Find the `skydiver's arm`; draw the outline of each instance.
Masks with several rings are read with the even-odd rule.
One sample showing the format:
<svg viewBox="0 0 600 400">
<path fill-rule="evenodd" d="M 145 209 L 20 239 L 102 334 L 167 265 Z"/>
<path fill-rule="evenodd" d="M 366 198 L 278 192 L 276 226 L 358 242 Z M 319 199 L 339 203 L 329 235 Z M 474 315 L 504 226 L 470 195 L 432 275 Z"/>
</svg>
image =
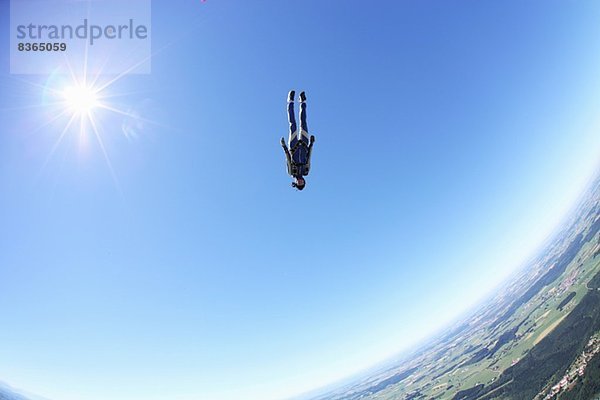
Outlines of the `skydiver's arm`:
<svg viewBox="0 0 600 400">
<path fill-rule="evenodd" d="M 306 163 L 307 169 L 307 171 L 310 171 L 310 166 L 312 150 L 313 145 L 315 141 L 315 136 L 313 135 L 311 135 L 310 139 L 310 143 L 308 148 L 307 161 L 307 165 Z"/>
<path fill-rule="evenodd" d="M 290 153 L 285 142 L 284 138 L 281 138 L 281 144 L 286 156 L 287 166 L 288 174 L 292 175 L 291 174 L 291 168 L 292 162 Z"/>
<path fill-rule="evenodd" d="M 284 138 L 281 138 L 281 145 L 285 153 L 288 163 L 291 162 L 291 156 L 289 152 L 288 148 L 285 142 Z"/>
</svg>

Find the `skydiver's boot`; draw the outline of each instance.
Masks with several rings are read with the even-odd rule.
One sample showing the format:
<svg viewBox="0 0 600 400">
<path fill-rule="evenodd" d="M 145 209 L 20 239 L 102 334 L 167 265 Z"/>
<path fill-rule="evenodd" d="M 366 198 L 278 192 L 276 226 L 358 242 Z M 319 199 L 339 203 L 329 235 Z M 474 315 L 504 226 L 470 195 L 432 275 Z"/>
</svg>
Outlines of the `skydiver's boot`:
<svg viewBox="0 0 600 400">
<path fill-rule="evenodd" d="M 306 96 L 304 91 L 303 90 L 300 94 L 300 102 L 305 102 L 306 100 Z"/>
<path fill-rule="evenodd" d="M 293 90 L 291 90 L 288 95 L 288 99 L 287 102 L 289 103 L 293 103 L 295 100 L 295 91 Z"/>
</svg>

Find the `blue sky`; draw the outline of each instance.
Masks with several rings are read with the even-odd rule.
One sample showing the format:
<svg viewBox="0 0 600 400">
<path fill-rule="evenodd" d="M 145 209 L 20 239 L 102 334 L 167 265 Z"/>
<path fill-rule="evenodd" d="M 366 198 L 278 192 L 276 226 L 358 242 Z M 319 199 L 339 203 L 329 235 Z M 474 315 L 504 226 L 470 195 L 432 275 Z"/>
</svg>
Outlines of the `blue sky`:
<svg viewBox="0 0 600 400">
<path fill-rule="evenodd" d="M 335 381 L 414 345 L 477 303 L 537 250 L 575 202 L 598 167 L 600 113 L 600 4 L 592 1 L 456 1 L 282 1 L 153 1 L 152 44 L 156 52 L 150 75 L 126 76 L 110 87 L 114 103 L 157 122 L 142 124 L 134 137 L 124 135 L 133 122 L 128 117 L 97 111 L 114 177 L 94 136 L 69 132 L 49 158 L 61 130 L 60 121 L 39 128 L 53 116 L 41 89 L 50 77 L 8 74 L 8 29 L 3 27 L 0 72 L 0 311 L 0 380 L 54 400 L 278 399 Z M 290 88 L 308 91 L 308 129 L 317 136 L 307 188 L 299 193 L 291 188 L 278 138 L 287 134 L 285 96 Z M 8 1 L 1 2 L 0 26 L 8 27 Z"/>
</svg>

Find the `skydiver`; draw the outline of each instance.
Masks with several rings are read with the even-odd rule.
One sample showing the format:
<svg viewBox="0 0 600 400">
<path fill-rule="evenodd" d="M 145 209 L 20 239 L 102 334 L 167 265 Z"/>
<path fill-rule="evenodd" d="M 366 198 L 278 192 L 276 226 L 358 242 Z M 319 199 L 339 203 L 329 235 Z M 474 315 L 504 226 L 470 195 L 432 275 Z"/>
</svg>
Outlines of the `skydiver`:
<svg viewBox="0 0 600 400">
<path fill-rule="evenodd" d="M 309 140 L 306 118 L 306 96 L 304 91 L 300 93 L 300 131 L 298 132 L 294 111 L 295 91 L 293 90 L 288 93 L 287 105 L 289 128 L 289 136 L 287 146 L 283 136 L 281 139 L 281 144 L 285 153 L 287 162 L 287 173 L 295 179 L 291 186 L 299 190 L 303 190 L 306 184 L 304 177 L 308 175 L 310 170 L 310 162 L 312 147 L 315 141 L 315 137 L 311 135 Z"/>
</svg>

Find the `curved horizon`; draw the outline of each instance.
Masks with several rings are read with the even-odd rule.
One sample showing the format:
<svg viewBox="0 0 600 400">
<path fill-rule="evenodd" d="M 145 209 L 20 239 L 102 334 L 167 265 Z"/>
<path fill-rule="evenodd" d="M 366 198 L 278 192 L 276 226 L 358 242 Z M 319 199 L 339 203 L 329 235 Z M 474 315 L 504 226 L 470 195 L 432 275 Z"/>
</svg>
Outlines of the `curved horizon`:
<svg viewBox="0 0 600 400">
<path fill-rule="evenodd" d="M 484 295 L 482 299 L 471 306 L 463 310 L 460 316 L 424 336 L 413 344 L 402 349 L 395 354 L 391 354 L 384 359 L 378 361 L 336 381 L 330 382 L 322 386 L 313 388 L 304 392 L 291 395 L 286 399 L 293 400 L 300 400 L 321 399 L 320 396 L 332 393 L 346 385 L 350 385 L 357 382 L 362 378 L 372 377 L 378 371 L 388 367 L 396 366 L 404 360 L 408 360 L 417 353 L 428 349 L 432 343 L 447 335 L 452 331 L 482 310 L 488 303 L 492 303 L 494 297 L 505 294 L 504 289 L 517 281 L 522 273 L 526 273 L 532 266 L 535 259 L 542 258 L 547 255 L 547 251 L 552 247 L 552 242 L 558 240 L 570 226 L 572 220 L 578 216 L 579 209 L 592 192 L 600 188 L 600 167 L 588 181 L 583 189 L 566 213 L 562 215 L 560 221 L 544 239 L 537 248 L 532 251 L 505 279 L 498 282 L 497 286 Z"/>
</svg>

